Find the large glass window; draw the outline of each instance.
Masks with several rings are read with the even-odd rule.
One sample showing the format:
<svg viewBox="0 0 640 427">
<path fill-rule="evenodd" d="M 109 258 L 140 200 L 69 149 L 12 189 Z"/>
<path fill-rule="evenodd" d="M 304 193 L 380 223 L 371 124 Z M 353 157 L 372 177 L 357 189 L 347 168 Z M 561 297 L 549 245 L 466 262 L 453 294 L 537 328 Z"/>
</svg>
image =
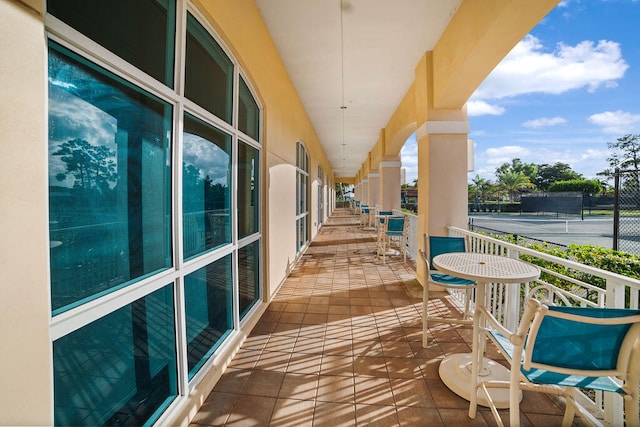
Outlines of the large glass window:
<svg viewBox="0 0 640 427">
<path fill-rule="evenodd" d="M 100 1 L 78 0 L 48 0 L 47 5 L 48 12 L 122 58 L 169 87 L 173 87 L 175 20 L 175 0 L 120 0 Z"/>
<path fill-rule="evenodd" d="M 318 217 L 317 221 L 318 225 L 318 230 L 323 223 L 324 217 L 324 174 L 322 166 L 318 164 L 318 185 L 317 190 L 318 204 L 317 202 L 318 208 Z"/>
<path fill-rule="evenodd" d="M 113 425 L 142 425 L 153 421 L 158 415 L 177 395 L 177 382 L 173 292 L 172 286 L 166 286 L 91 323 L 55 341 L 53 345 L 54 365 L 54 409 L 55 425 L 86 426 Z"/>
<path fill-rule="evenodd" d="M 232 120 L 233 64 L 213 38 L 199 22 L 192 15 L 188 13 L 187 23 L 185 96 L 229 124 Z"/>
<path fill-rule="evenodd" d="M 169 137 L 171 128 L 172 106 L 51 42 L 49 53 L 49 174 L 51 274 L 52 308 L 55 314 L 154 272 L 171 266 Z"/>
<path fill-rule="evenodd" d="M 214 351 L 233 327 L 233 287 L 231 255 L 228 255 L 190 274 L 185 277 L 185 299 L 189 378 L 190 380 Z"/>
<path fill-rule="evenodd" d="M 239 91 L 238 129 L 254 139 L 254 140 L 259 141 L 259 108 L 247 86 L 244 79 L 240 78 Z"/>
<path fill-rule="evenodd" d="M 258 299 L 260 294 L 259 289 L 259 251 L 260 249 L 259 240 L 239 249 L 238 257 L 239 289 L 239 302 L 240 318 L 242 319 L 249 310 Z"/>
<path fill-rule="evenodd" d="M 238 145 L 238 237 L 243 238 L 259 231 L 259 151 L 251 146 L 240 141 Z"/>
<path fill-rule="evenodd" d="M 231 203 L 230 195 L 231 179 L 231 136 L 186 113 L 184 121 L 183 148 L 183 229 L 184 257 L 189 258 L 208 250 L 231 242 L 231 223 L 230 219 Z"/>
<path fill-rule="evenodd" d="M 48 151 L 50 259 L 54 384 L 54 420 L 56 425 L 149 425 L 162 421 L 162 414 L 176 399 L 179 384 L 192 383 L 181 393 L 189 393 L 227 337 L 260 299 L 261 280 L 260 191 L 260 110 L 246 80 L 194 11 L 192 2 L 179 3 L 175 0 L 47 0 L 46 28 L 50 35 L 48 63 L 49 130 Z M 186 341 L 178 338 L 176 324 L 186 326 Z M 184 78 L 184 93 L 169 89 Z M 174 45 L 185 43 L 184 55 L 176 56 Z M 177 34 L 175 22 L 187 22 L 183 34 Z M 184 366 L 176 357 L 183 354 L 188 357 Z"/>
<path fill-rule="evenodd" d="M 296 245 L 298 252 L 306 245 L 309 239 L 308 222 L 308 198 L 307 193 L 309 177 L 309 158 L 306 149 L 302 143 L 298 141 L 296 150 L 297 154 L 296 191 L 297 204 L 296 205 L 297 237 Z"/>
</svg>

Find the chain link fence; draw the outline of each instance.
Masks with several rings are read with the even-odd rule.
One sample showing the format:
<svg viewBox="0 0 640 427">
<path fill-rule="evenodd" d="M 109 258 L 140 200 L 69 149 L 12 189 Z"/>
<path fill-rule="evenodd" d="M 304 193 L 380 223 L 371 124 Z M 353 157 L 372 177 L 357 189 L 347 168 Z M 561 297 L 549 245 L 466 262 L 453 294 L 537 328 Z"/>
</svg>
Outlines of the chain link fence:
<svg viewBox="0 0 640 427">
<path fill-rule="evenodd" d="M 622 170 L 616 169 L 614 176 L 615 181 L 613 235 L 613 249 L 640 255 L 640 172 L 636 170 Z"/>
</svg>

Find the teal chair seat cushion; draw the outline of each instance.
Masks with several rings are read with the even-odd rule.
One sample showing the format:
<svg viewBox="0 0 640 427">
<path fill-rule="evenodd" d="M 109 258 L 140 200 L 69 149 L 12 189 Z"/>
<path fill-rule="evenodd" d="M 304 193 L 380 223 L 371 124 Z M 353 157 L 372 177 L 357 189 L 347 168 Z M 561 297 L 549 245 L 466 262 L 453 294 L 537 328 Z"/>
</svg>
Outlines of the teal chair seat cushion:
<svg viewBox="0 0 640 427">
<path fill-rule="evenodd" d="M 433 282 L 445 284 L 451 286 L 451 285 L 468 286 L 475 286 L 477 282 L 469 280 L 450 275 L 446 274 L 436 273 L 431 273 L 431 278 Z"/>
<path fill-rule="evenodd" d="M 533 368 L 527 372 L 523 367 L 521 371 L 529 382 L 541 384 L 552 384 L 563 386 L 578 387 L 586 389 L 608 391 L 623 394 L 628 394 L 611 379 L 607 377 L 595 377 L 575 375 L 571 375 L 554 372 L 547 370 Z M 512 359 L 514 346 L 505 336 L 494 330 L 489 330 L 489 332 L 502 351 Z"/>
</svg>

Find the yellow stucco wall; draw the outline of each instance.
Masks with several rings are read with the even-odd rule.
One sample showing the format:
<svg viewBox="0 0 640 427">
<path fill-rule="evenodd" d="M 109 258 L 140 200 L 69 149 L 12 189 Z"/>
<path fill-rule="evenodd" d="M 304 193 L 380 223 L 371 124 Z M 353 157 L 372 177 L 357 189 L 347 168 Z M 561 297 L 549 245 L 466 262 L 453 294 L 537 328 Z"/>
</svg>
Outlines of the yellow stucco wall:
<svg viewBox="0 0 640 427">
<path fill-rule="evenodd" d="M 48 212 L 46 121 L 46 57 L 45 40 L 42 18 L 36 11 L 38 4 L 27 5 L 4 0 L 0 4 L 0 129 L 0 207 L 0 234 L 1 238 L 0 261 L 0 362 L 0 425 L 35 424 L 47 425 L 52 423 L 52 391 L 51 348 L 49 330 L 49 312 L 48 261 L 49 241 L 47 232 Z"/>
</svg>

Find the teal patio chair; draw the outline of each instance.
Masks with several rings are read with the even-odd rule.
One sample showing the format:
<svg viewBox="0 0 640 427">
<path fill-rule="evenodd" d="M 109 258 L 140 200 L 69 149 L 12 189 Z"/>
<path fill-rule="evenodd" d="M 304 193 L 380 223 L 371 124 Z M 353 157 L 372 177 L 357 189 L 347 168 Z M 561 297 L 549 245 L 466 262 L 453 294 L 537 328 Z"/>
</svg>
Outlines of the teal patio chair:
<svg viewBox="0 0 640 427">
<path fill-rule="evenodd" d="M 370 207 L 367 205 L 361 205 L 360 218 L 360 224 L 365 227 L 368 223 L 370 214 Z"/>
<path fill-rule="evenodd" d="M 435 256 L 446 253 L 457 252 L 466 252 L 467 248 L 467 242 L 465 238 L 461 237 L 429 236 L 425 233 L 424 238 L 425 252 L 421 252 L 421 257 L 425 265 L 427 274 L 423 291 L 423 347 L 427 348 L 427 342 L 428 326 L 429 322 L 470 325 L 473 323 L 470 307 L 473 289 L 477 288 L 477 282 L 437 272 L 432 261 Z M 434 285 L 447 290 L 455 290 L 464 292 L 464 310 L 461 318 L 449 316 L 448 317 L 432 315 L 429 314 L 428 305 L 430 287 Z"/>
<path fill-rule="evenodd" d="M 393 215 L 393 211 L 379 211 L 377 217 L 376 225 L 377 231 L 377 256 L 380 257 L 382 256 L 385 249 L 385 240 L 386 224 L 386 220 L 388 217 Z"/>
<path fill-rule="evenodd" d="M 488 337 L 496 344 L 510 364 L 510 381 L 482 381 L 482 377 L 472 377 L 472 390 L 480 389 L 487 397 L 489 388 L 509 388 L 509 410 L 511 427 L 519 425 L 519 400 L 520 390 L 537 391 L 564 397 L 566 405 L 562 426 L 570 426 L 577 410 L 588 423 L 597 425 L 601 423 L 575 400 L 575 388 L 616 393 L 624 397 L 625 425 L 638 427 L 639 421 L 640 333 L 640 310 L 605 308 L 547 306 L 534 299 L 529 299 L 516 334 L 506 330 L 483 306 L 477 309 L 475 326 L 479 328 L 478 339 Z M 476 418 L 477 394 L 472 391 L 469 417 Z M 495 405 L 490 407 L 498 425 L 503 425 Z M 482 355 L 474 349 L 474 360 L 481 360 Z M 488 327 L 480 327 L 486 323 Z"/>
<path fill-rule="evenodd" d="M 404 215 L 392 216 L 387 217 L 385 221 L 385 230 L 382 239 L 383 239 L 382 246 L 382 252 L 383 264 L 386 264 L 386 259 L 387 251 L 392 250 L 395 245 L 399 253 L 403 255 L 404 262 L 406 262 L 406 239 L 408 222 Z"/>
</svg>

